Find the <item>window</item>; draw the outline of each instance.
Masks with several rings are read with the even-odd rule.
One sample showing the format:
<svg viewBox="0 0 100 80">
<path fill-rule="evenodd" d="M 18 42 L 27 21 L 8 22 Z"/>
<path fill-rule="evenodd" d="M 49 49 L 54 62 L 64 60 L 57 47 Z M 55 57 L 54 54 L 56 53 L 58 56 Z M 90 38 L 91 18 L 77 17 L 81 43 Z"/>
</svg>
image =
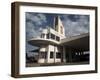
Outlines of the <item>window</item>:
<svg viewBox="0 0 100 80">
<path fill-rule="evenodd" d="M 56 36 L 56 40 L 59 41 L 60 41 L 60 37 Z"/>
<path fill-rule="evenodd" d="M 57 52 L 56 54 L 56 58 L 61 58 L 61 53 Z"/>
<path fill-rule="evenodd" d="M 50 58 L 54 58 L 53 57 L 54 52 L 50 52 Z"/>
<path fill-rule="evenodd" d="M 44 38 L 45 36 L 45 34 L 41 34 L 41 38 Z"/>
<path fill-rule="evenodd" d="M 46 56 L 47 52 L 40 52 L 39 58 L 40 57 L 41 58 L 45 58 L 46 60 Z"/>
<path fill-rule="evenodd" d="M 51 34 L 51 39 L 55 39 L 55 35 L 53 34 Z"/>
<path fill-rule="evenodd" d="M 50 36 L 49 32 L 46 36 L 47 36 L 47 39 L 49 39 L 49 34 Z"/>
</svg>

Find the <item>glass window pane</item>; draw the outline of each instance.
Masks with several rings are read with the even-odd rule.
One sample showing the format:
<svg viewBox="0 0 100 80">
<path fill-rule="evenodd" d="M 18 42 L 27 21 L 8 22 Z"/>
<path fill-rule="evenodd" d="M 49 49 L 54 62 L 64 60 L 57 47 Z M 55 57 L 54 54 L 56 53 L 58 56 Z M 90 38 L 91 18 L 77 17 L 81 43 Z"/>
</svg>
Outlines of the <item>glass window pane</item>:
<svg viewBox="0 0 100 80">
<path fill-rule="evenodd" d="M 56 36 L 56 40 L 59 41 L 60 41 L 60 37 Z"/>
<path fill-rule="evenodd" d="M 53 34 L 51 34 L 51 39 L 55 39 L 55 35 Z"/>
<path fill-rule="evenodd" d="M 49 34 L 50 36 L 49 32 L 47 35 L 46 33 L 47 39 L 49 39 Z"/>
<path fill-rule="evenodd" d="M 44 38 L 45 36 L 45 34 L 41 34 L 41 38 Z"/>
<path fill-rule="evenodd" d="M 55 52 L 50 52 L 50 58 L 53 58 L 53 53 Z"/>
<path fill-rule="evenodd" d="M 39 58 L 45 58 L 46 60 L 46 56 L 47 52 L 40 52 Z"/>
<path fill-rule="evenodd" d="M 57 52 L 56 54 L 56 58 L 61 58 L 61 53 Z"/>
</svg>

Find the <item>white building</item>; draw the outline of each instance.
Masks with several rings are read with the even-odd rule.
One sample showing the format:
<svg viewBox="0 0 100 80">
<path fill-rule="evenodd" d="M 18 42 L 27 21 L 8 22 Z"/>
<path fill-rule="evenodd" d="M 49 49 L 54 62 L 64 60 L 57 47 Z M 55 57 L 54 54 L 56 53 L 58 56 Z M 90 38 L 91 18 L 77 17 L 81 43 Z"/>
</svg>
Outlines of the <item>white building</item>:
<svg viewBox="0 0 100 80">
<path fill-rule="evenodd" d="M 56 16 L 54 20 L 54 24 L 53 28 L 55 29 L 53 29 L 49 27 L 48 28 L 43 30 L 41 34 L 41 36 L 34 38 L 33 38 L 30 40 L 29 41 L 30 44 L 36 46 L 40 47 L 39 48 L 38 55 L 39 53 L 38 59 L 38 63 L 52 63 L 65 62 L 67 61 L 66 56 L 67 51 L 69 52 L 70 49 L 69 48 L 71 44 L 71 49 L 74 48 L 78 48 L 79 53 L 80 52 L 83 52 L 83 49 L 87 48 L 85 49 L 89 50 L 88 47 L 88 39 L 89 35 L 87 34 L 83 34 L 81 35 L 68 38 L 66 38 L 65 34 L 65 30 L 61 20 L 60 19 L 58 15 L 57 18 Z M 85 42 L 80 43 L 80 41 L 84 40 L 85 38 L 87 41 L 84 45 L 83 43 Z M 76 43 L 72 41 L 75 41 L 75 39 L 77 43 L 75 44 L 73 43 Z M 69 55 L 70 57 L 71 52 Z M 81 51 L 79 50 L 80 48 L 81 50 Z M 79 38 L 79 42 L 78 40 Z"/>
</svg>

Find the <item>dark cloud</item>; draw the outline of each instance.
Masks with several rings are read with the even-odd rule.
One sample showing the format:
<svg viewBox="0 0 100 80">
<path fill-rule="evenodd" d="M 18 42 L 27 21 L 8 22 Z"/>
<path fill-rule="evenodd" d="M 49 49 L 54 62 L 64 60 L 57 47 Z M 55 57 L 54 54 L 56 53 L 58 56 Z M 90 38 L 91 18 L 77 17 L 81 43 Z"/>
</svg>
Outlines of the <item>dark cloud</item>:
<svg viewBox="0 0 100 80">
<path fill-rule="evenodd" d="M 46 16 L 43 14 L 37 13 L 39 14 L 34 13 L 26 12 L 26 39 L 28 39 L 34 37 L 39 36 L 41 32 L 41 30 L 45 28 L 46 27 L 42 25 L 45 24 L 46 24 L 47 20 L 46 21 Z"/>
<path fill-rule="evenodd" d="M 34 37 L 40 36 L 41 31 L 46 27 L 42 25 L 45 24 L 46 24 L 47 20 L 46 21 L 46 16 L 44 14 L 40 14 L 39 12 L 39 14 L 26 12 L 26 52 L 31 55 L 30 53 L 32 53 L 30 51 L 34 49 L 38 49 L 37 48 L 36 46 L 32 46 L 29 44 L 28 43 L 29 40 Z"/>
<path fill-rule="evenodd" d="M 33 25 L 41 26 L 39 25 L 44 25 L 42 24 L 48 22 L 46 20 L 46 16 L 44 14 L 38 13 L 39 14 L 35 13 L 32 13 L 26 12 L 26 20 L 31 21 L 33 23 L 35 24 Z"/>
<path fill-rule="evenodd" d="M 60 16 L 63 17 L 62 21 L 65 28 L 65 32 L 66 36 L 73 36 L 85 33 L 88 33 L 89 31 L 89 16 L 87 15 L 64 15 Z"/>
</svg>

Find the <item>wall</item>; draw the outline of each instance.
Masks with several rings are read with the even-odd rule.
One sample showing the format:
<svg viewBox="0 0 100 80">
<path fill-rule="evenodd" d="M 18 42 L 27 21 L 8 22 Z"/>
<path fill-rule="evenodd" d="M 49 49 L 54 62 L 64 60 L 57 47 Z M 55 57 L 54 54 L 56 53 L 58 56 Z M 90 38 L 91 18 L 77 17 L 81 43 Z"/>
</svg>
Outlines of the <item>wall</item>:
<svg viewBox="0 0 100 80">
<path fill-rule="evenodd" d="M 11 6 L 10 6 L 12 1 L 16 1 L 14 0 L 0 0 L 1 1 L 0 4 L 0 80 L 16 80 L 16 79 L 11 77 L 10 74 L 11 62 L 10 58 L 11 60 Z M 79 79 L 84 80 L 100 80 L 100 66 L 99 62 L 100 64 L 100 54 L 98 54 L 98 67 L 99 67 L 98 71 L 99 73 L 95 74 L 88 74 L 72 75 L 56 76 L 46 77 L 30 78 L 23 78 L 17 80 L 81 80 Z M 100 0 L 30 0 L 31 1 L 29 2 L 34 2 L 49 3 L 64 4 L 72 4 L 76 5 L 74 4 L 81 5 L 98 6 L 100 10 L 100 2 L 99 2 Z M 99 12 L 98 15 L 99 20 L 98 18 L 99 22 L 100 20 L 100 11 L 97 12 Z M 98 32 L 100 36 L 100 28 L 98 27 Z M 29 0 L 16 0 L 19 1 L 29 1 Z M 98 37 L 98 41 L 100 41 L 100 37 Z M 98 53 L 100 53 L 100 50 L 98 50 Z M 100 44 L 100 42 L 97 43 Z M 100 45 L 97 46 L 100 47 Z M 100 24 L 98 25 L 99 26 Z"/>
</svg>

